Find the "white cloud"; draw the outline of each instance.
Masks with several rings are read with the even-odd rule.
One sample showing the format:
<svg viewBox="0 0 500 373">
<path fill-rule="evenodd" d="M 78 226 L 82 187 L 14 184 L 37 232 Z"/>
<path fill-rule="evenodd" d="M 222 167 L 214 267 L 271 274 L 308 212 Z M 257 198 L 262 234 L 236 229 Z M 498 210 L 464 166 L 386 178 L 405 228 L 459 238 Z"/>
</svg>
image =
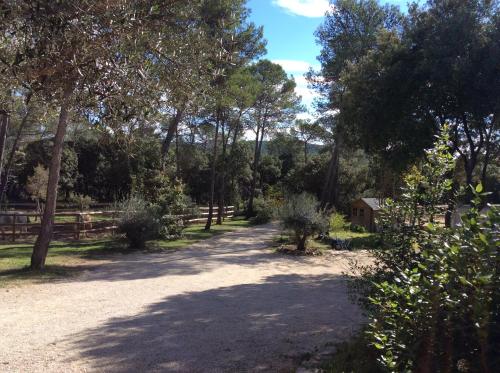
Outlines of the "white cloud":
<svg viewBox="0 0 500 373">
<path fill-rule="evenodd" d="M 311 66 L 314 70 L 320 68 L 305 61 L 297 60 L 288 60 L 284 59 L 282 60 L 273 60 L 274 63 L 280 64 L 287 73 L 294 76 L 295 81 L 297 85 L 295 90 L 298 95 L 302 96 L 302 100 L 303 104 L 311 110 L 314 98 L 318 96 L 317 92 L 313 90 L 308 88 L 308 83 L 304 75 L 308 71 Z"/>
<path fill-rule="evenodd" d="M 315 18 L 318 17 L 323 17 L 326 11 L 330 9 L 329 0 L 273 0 L 273 3 L 278 6 L 293 14 L 302 16 Z"/>
</svg>

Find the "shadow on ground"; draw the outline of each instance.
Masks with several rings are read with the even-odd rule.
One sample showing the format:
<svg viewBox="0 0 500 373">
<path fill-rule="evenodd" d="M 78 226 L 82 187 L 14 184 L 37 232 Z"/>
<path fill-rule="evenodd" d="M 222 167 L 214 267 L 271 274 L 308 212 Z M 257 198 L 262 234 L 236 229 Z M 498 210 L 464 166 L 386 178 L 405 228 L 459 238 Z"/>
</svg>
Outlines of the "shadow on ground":
<svg viewBox="0 0 500 373">
<path fill-rule="evenodd" d="M 359 324 L 361 316 L 356 306 L 350 303 L 347 298 L 344 279 L 339 276 L 303 276 L 292 274 L 267 277 L 262 283 L 240 285 L 178 295 L 166 298 L 162 301 L 151 305 L 140 314 L 112 319 L 99 327 L 90 329 L 71 337 L 68 341 L 72 350 L 80 351 L 81 358 L 90 364 L 92 370 L 111 372 L 163 371 L 196 372 L 291 371 L 315 347 L 346 339 Z"/>
</svg>

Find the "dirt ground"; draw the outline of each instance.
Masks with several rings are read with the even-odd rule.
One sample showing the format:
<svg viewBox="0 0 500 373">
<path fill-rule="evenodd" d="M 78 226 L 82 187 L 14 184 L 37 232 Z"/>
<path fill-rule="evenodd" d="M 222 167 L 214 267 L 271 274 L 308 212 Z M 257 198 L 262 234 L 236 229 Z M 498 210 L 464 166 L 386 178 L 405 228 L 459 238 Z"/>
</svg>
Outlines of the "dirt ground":
<svg viewBox="0 0 500 373">
<path fill-rule="evenodd" d="M 277 254 L 270 248 L 270 240 L 279 233 L 278 227 L 271 224 L 236 231 L 209 239 L 174 253 L 117 255 L 75 278 L 42 284 L 0 289 L 0 372 L 270 372 L 292 372 L 305 354 L 345 339 L 358 327 L 362 319 L 359 309 L 348 300 L 345 279 L 341 273 L 347 269 L 347 257 L 363 257 L 363 253 L 336 252 L 325 257 L 300 257 Z"/>
</svg>

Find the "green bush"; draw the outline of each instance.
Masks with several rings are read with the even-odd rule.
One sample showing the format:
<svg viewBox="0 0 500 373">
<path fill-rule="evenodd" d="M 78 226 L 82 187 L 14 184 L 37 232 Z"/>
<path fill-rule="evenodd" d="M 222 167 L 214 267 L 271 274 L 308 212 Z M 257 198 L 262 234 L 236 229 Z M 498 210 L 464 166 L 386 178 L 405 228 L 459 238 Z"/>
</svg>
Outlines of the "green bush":
<svg viewBox="0 0 500 373">
<path fill-rule="evenodd" d="M 388 372 L 450 372 L 454 371 L 483 372 L 494 371 L 499 347 L 499 320 L 500 280 L 498 263 L 500 259 L 498 247 L 500 214 L 497 208 L 491 206 L 487 213 L 480 213 L 480 207 L 485 196 L 480 185 L 473 189 L 475 195 L 471 209 L 462 217 L 463 225 L 455 228 L 440 227 L 435 222 L 439 204 L 446 203 L 452 185 L 447 176 L 452 174 L 454 160 L 448 149 L 448 134 L 445 130 L 434 148 L 427 152 L 427 162 L 420 168 L 413 168 L 405 178 L 405 186 L 399 201 L 388 200 L 380 218 L 382 246 L 372 251 L 375 261 L 373 267 L 365 268 L 362 285 L 357 287 L 368 299 L 367 310 L 371 320 L 368 336 L 372 344 L 379 352 L 378 360 Z"/>
<path fill-rule="evenodd" d="M 366 233 L 366 228 L 362 226 L 354 224 L 350 224 L 349 228 L 351 232 L 360 233 Z"/>
<path fill-rule="evenodd" d="M 126 237 L 129 242 L 129 247 L 135 249 L 143 249 L 147 240 L 155 239 L 160 236 L 161 226 L 157 207 L 149 205 L 142 199 L 136 197 L 132 197 L 118 205 L 118 208 L 120 212 L 118 219 L 118 232 L 125 234 Z"/>
<path fill-rule="evenodd" d="M 88 210 L 93 201 L 91 197 L 86 195 L 75 193 L 71 193 L 70 196 L 70 201 L 78 206 L 79 210 L 82 211 Z"/>
<path fill-rule="evenodd" d="M 337 212 L 335 212 L 330 215 L 330 230 L 333 231 L 339 231 L 344 230 L 347 224 L 345 217 L 345 216 Z"/>
<path fill-rule="evenodd" d="M 249 219 L 252 224 L 264 224 L 270 222 L 273 217 L 273 213 L 274 209 L 270 201 L 263 198 L 255 198 L 253 208 L 255 215 Z"/>
<path fill-rule="evenodd" d="M 185 228 L 184 224 L 183 219 L 178 216 L 174 215 L 163 215 L 160 221 L 161 225 L 160 232 L 160 236 L 165 239 L 169 240 L 178 238 L 182 236 L 184 228 Z"/>
<path fill-rule="evenodd" d="M 279 210 L 279 215 L 284 227 L 293 231 L 297 245 L 297 250 L 306 252 L 307 246 L 307 241 L 311 235 L 318 233 L 329 231 L 329 218 L 327 213 L 319 208 L 319 204 L 316 198 L 312 195 L 303 192 L 302 194 L 290 196 Z"/>
</svg>

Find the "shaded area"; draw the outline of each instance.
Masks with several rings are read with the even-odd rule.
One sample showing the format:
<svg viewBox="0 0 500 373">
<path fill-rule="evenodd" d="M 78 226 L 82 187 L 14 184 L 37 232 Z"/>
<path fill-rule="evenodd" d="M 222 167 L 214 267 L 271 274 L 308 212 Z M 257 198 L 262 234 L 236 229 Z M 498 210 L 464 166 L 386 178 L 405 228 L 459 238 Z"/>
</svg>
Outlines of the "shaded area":
<svg viewBox="0 0 500 373">
<path fill-rule="evenodd" d="M 176 295 L 149 306 L 141 314 L 120 318 L 115 318 L 96 328 L 89 329 L 71 337 L 69 341 L 71 348 L 80 351 L 81 357 L 90 364 L 91 369 L 110 372 L 159 371 L 197 372 L 216 371 L 232 372 L 237 371 L 289 371 L 299 363 L 302 358 L 317 347 L 346 339 L 359 324 L 361 316 L 356 306 L 348 302 L 343 277 L 329 275 L 305 276 L 292 274 L 267 277 L 262 283 L 239 285 Z"/>
</svg>

